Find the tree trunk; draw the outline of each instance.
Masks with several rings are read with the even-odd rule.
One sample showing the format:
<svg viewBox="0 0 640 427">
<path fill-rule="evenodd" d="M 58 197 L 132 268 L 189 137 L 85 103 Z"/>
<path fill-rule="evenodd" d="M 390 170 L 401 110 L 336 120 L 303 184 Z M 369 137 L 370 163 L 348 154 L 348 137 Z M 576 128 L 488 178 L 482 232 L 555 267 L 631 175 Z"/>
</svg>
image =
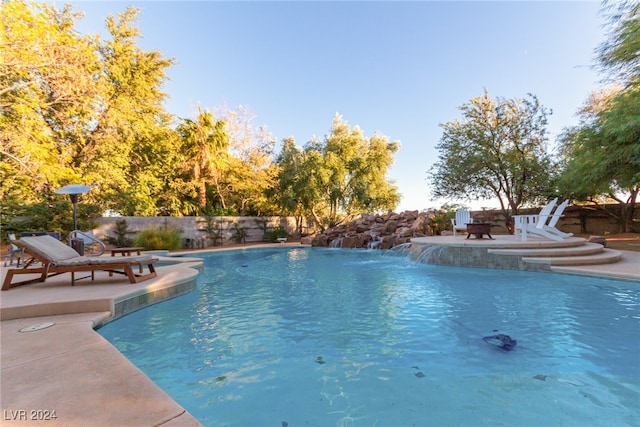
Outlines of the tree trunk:
<svg viewBox="0 0 640 427">
<path fill-rule="evenodd" d="M 626 204 L 622 207 L 622 213 L 624 224 L 624 232 L 633 232 L 633 217 L 635 208 L 635 204 L 637 199 L 638 194 L 640 191 L 640 186 L 636 186 L 630 193 L 629 197 Z"/>
<path fill-rule="evenodd" d="M 199 182 L 198 199 L 198 204 L 200 208 L 202 208 L 206 207 L 206 183 L 203 179 Z"/>
</svg>

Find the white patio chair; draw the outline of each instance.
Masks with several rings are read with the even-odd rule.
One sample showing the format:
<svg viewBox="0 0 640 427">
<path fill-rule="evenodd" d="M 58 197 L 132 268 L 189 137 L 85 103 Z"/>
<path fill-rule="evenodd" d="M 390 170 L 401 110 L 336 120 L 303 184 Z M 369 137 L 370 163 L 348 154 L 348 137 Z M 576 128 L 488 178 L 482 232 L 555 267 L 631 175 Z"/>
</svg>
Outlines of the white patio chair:
<svg viewBox="0 0 640 427">
<path fill-rule="evenodd" d="M 545 226 L 553 209 L 558 201 L 557 197 L 540 210 L 540 213 L 536 215 L 514 215 L 513 219 L 514 235 L 525 243 L 527 240 L 527 234 L 531 234 L 542 235 L 552 240 L 563 240 L 560 236 L 543 231 Z"/>
<path fill-rule="evenodd" d="M 456 236 L 457 231 L 466 231 L 467 229 L 466 224 L 471 223 L 471 216 L 469 211 L 465 209 L 459 209 L 456 213 L 454 218 L 451 219 L 453 230 L 454 236 Z"/>
<path fill-rule="evenodd" d="M 562 215 L 569 202 L 569 199 L 567 199 L 558 206 L 546 225 L 543 226 L 543 230 L 545 230 L 555 235 L 565 238 L 573 236 L 573 233 L 569 233 L 563 232 L 556 228 L 556 224 Z"/>
</svg>

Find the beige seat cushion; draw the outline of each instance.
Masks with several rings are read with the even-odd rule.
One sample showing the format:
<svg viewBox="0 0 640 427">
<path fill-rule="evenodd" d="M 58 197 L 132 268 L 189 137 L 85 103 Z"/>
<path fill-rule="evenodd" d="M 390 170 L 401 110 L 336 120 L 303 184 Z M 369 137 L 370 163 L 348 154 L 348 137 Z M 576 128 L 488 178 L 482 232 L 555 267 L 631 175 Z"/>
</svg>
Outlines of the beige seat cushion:
<svg viewBox="0 0 640 427">
<path fill-rule="evenodd" d="M 55 262 L 69 259 L 79 257 L 79 254 L 72 248 L 52 237 L 48 235 L 43 235 L 41 236 L 28 236 L 22 237 L 17 241 L 24 246 L 27 251 L 37 256 L 50 262 Z"/>
<path fill-rule="evenodd" d="M 74 249 L 48 235 L 41 236 L 32 236 L 22 237 L 19 241 L 21 245 L 25 247 L 27 251 L 39 257 L 48 261 L 53 265 L 59 266 L 103 265 L 107 266 L 116 264 L 131 263 L 143 263 L 152 261 L 152 255 L 145 255 L 122 257 L 88 257 L 79 255 Z"/>
<path fill-rule="evenodd" d="M 106 266 L 127 263 L 143 263 L 152 261 L 152 255 L 141 255 L 139 256 L 117 257 L 92 257 L 78 256 L 65 260 L 55 262 L 54 265 L 59 267 L 66 266 L 93 265 L 102 265 Z"/>
</svg>

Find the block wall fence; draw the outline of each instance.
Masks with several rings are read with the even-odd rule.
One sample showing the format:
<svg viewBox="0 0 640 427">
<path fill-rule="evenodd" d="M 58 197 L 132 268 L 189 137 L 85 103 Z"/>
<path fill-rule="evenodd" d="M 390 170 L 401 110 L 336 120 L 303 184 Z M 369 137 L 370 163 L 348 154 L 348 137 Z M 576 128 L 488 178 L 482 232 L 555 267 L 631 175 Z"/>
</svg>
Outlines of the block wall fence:
<svg viewBox="0 0 640 427">
<path fill-rule="evenodd" d="M 207 237 L 206 226 L 208 220 L 204 217 L 137 217 L 124 216 L 120 217 L 100 217 L 95 220 L 99 225 L 93 230 L 96 237 L 103 240 L 107 236 L 115 236 L 113 232 L 117 221 L 125 220 L 130 231 L 137 232 L 147 229 L 155 229 L 165 227 L 175 227 L 181 229 L 183 238 L 196 240 Z M 222 216 L 218 217 L 212 217 L 212 221 L 222 238 L 222 244 L 232 243 L 237 229 L 242 229 L 246 232 L 244 242 L 260 242 L 264 240 L 265 229 L 268 231 L 278 227 L 285 229 L 290 235 L 294 235 L 296 231 L 296 219 L 292 217 L 231 217 Z M 303 233 L 311 233 L 315 230 L 309 226 L 310 222 L 303 218 L 302 229 Z M 208 245 L 214 244 L 209 240 Z"/>
<path fill-rule="evenodd" d="M 614 215 L 620 215 L 620 205 L 606 205 L 605 210 L 596 210 L 591 208 L 576 206 L 570 206 L 564 211 L 563 215 L 558 222 L 557 227 L 563 231 L 572 233 L 578 235 L 599 235 L 614 234 L 624 232 L 623 228 L 617 221 Z M 471 211 L 472 217 L 476 220 L 487 220 L 492 222 L 492 233 L 501 234 L 507 232 L 503 215 L 498 210 L 487 210 L 485 211 Z M 633 232 L 640 233 L 640 209 L 635 209 L 634 214 L 634 227 Z M 540 208 L 535 209 L 521 209 L 519 214 L 539 214 Z"/>
<path fill-rule="evenodd" d="M 152 228 L 160 228 L 164 226 L 175 226 L 182 230 L 182 237 L 186 239 L 200 239 L 207 236 L 207 232 L 203 230 L 206 224 L 206 217 L 100 217 L 95 220 L 99 225 L 94 231 L 97 237 L 103 240 L 105 236 L 113 235 L 113 230 L 117 221 L 123 219 L 127 221 L 128 229 L 134 232 Z M 259 242 L 264 241 L 265 230 L 271 230 L 277 227 L 282 227 L 291 235 L 296 235 L 296 218 L 275 216 L 265 217 L 233 217 L 221 216 L 213 218 L 222 237 L 222 244 L 233 243 L 237 228 L 244 229 L 246 234 L 245 242 Z M 602 210 L 594 210 L 581 207 L 571 206 L 565 210 L 563 217 L 558 221 L 558 226 L 561 230 L 577 234 L 602 235 L 619 233 L 623 231 L 613 216 Z M 503 216 L 499 211 L 493 210 L 472 211 L 472 217 L 476 220 L 489 220 L 492 224 L 492 233 L 501 234 L 507 234 Z M 313 220 L 303 218 L 301 230 L 305 234 L 314 234 L 316 231 Z M 634 227 L 634 232 L 640 232 L 640 209 L 636 209 Z M 607 212 L 619 214 L 619 206 L 614 205 L 607 205 Z M 538 213 L 540 209 L 522 209 L 520 214 L 533 214 Z M 212 241 L 207 244 L 212 245 Z"/>
</svg>

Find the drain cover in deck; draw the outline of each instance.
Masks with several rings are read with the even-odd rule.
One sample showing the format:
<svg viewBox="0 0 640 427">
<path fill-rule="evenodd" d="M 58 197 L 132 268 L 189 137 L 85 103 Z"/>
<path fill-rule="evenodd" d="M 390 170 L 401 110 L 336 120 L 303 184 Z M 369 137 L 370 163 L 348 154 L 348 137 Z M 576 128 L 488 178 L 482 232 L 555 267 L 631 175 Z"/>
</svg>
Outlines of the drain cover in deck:
<svg viewBox="0 0 640 427">
<path fill-rule="evenodd" d="M 50 322 L 44 322 L 36 324 L 20 329 L 19 332 L 31 332 L 40 330 L 48 328 L 54 325 L 56 323 Z"/>
</svg>

